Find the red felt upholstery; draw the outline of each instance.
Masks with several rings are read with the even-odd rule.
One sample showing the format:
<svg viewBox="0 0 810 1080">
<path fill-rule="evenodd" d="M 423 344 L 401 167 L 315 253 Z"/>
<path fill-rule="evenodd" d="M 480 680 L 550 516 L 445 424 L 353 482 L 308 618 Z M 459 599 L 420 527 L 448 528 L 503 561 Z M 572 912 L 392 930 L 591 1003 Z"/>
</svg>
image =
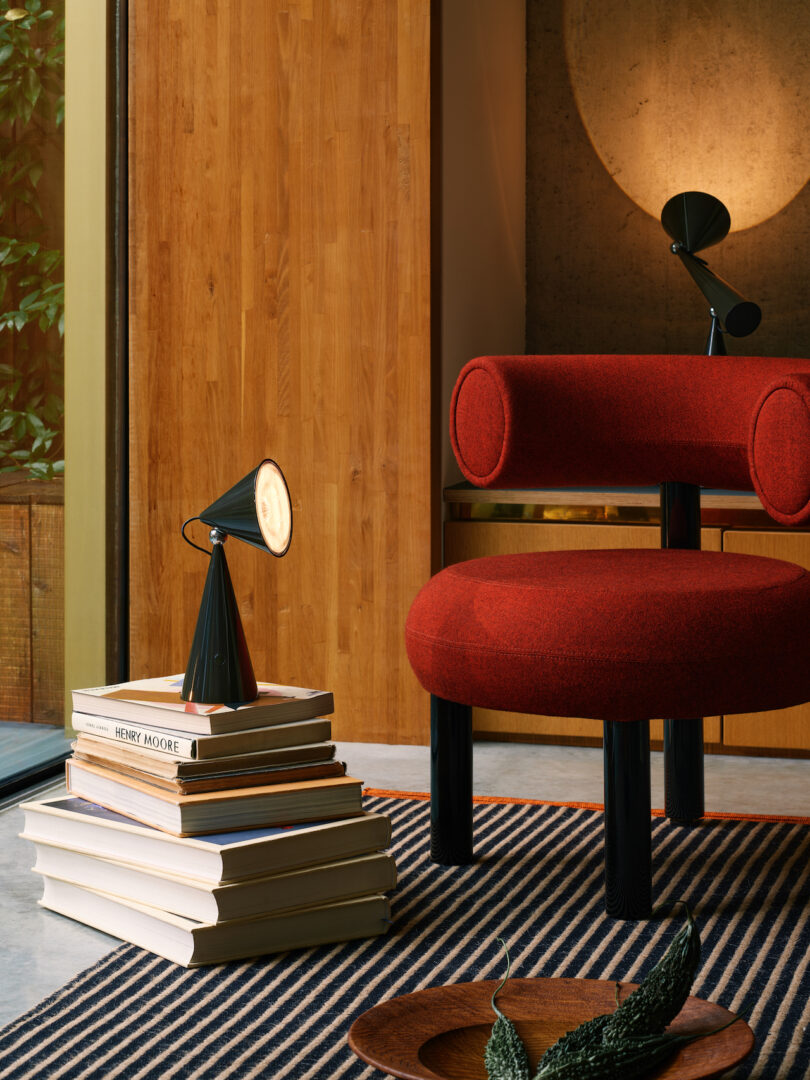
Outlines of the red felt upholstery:
<svg viewBox="0 0 810 1080">
<path fill-rule="evenodd" d="M 736 490 L 757 490 L 768 511 L 794 525 L 810 520 L 810 414 L 808 408 L 810 361 L 791 359 L 685 356 L 511 356 L 473 359 L 461 372 L 452 398 L 450 424 L 454 450 L 465 476 L 478 486 L 507 488 L 617 484 L 654 484 L 670 480 Z M 776 382 L 783 389 L 765 396 L 766 389 Z M 760 419 L 752 430 L 755 411 Z"/>
<path fill-rule="evenodd" d="M 450 566 L 435 576 L 418 594 L 407 620 L 406 641 L 409 658 L 422 686 L 439 696 L 459 703 L 540 714 L 620 720 L 660 717 L 686 717 L 781 708 L 810 700 L 810 573 L 793 564 L 750 555 L 670 550 L 561 551 L 483 558 Z"/>
<path fill-rule="evenodd" d="M 435 695 L 453 702 L 523 712 L 613 720 L 690 717 L 781 708 L 810 700 L 810 574 L 797 566 L 776 560 L 716 552 L 621 550 L 547 552 L 473 560 L 444 569 L 423 588 L 412 605 L 406 628 L 407 653 L 422 684 Z M 508 356 L 473 359 L 460 373 L 451 404 L 451 439 L 466 478 L 484 488 L 658 483 L 667 480 L 731 489 L 755 489 L 767 510 L 778 520 L 793 525 L 810 521 L 810 360 L 684 356 Z"/>
<path fill-rule="evenodd" d="M 800 525 L 810 520 L 810 374 L 794 374 L 778 379 L 765 389 L 755 407 L 750 425 L 749 450 L 752 480 L 762 503 L 774 519 L 786 525 Z"/>
</svg>

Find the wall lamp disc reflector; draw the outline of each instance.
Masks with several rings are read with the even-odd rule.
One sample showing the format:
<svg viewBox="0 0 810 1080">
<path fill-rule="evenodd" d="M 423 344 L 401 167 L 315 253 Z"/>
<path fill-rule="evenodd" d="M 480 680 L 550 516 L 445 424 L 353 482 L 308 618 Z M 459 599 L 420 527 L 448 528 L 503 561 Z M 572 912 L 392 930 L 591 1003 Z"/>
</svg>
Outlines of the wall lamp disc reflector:
<svg viewBox="0 0 810 1080">
<path fill-rule="evenodd" d="M 661 223 L 669 236 L 688 251 L 693 253 L 718 243 L 724 239 L 730 230 L 731 222 L 728 210 L 720 200 L 704 192 L 691 191 L 676 195 L 669 199 L 662 210 Z"/>
<path fill-rule="evenodd" d="M 674 196 L 667 201 L 662 211 L 661 222 L 664 229 L 674 242 L 670 250 L 679 257 L 708 302 L 712 319 L 720 321 L 725 332 L 737 337 L 746 336 L 756 330 L 761 320 L 761 310 L 757 304 L 744 297 L 711 270 L 703 259 L 694 253 L 723 240 L 729 231 L 731 222 L 728 210 L 720 200 L 704 192 L 688 191 Z M 721 350 L 715 340 L 718 329 L 714 320 L 710 334 L 710 354 L 715 354 Z"/>
</svg>

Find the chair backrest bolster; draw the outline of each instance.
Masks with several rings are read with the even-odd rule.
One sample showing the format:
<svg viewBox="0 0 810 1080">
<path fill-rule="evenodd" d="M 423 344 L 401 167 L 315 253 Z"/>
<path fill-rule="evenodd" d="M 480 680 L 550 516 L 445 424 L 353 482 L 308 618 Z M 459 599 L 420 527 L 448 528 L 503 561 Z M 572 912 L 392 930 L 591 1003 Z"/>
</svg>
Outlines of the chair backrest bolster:
<svg viewBox="0 0 810 1080">
<path fill-rule="evenodd" d="M 755 490 L 771 516 L 784 524 L 799 525 L 810 521 L 810 360 L 775 358 L 680 356 L 569 355 L 480 357 L 467 363 L 459 375 L 451 402 L 450 429 L 454 452 L 465 477 L 478 486 L 511 488 L 572 487 L 587 485 L 647 485 L 672 480 L 731 490 Z"/>
</svg>

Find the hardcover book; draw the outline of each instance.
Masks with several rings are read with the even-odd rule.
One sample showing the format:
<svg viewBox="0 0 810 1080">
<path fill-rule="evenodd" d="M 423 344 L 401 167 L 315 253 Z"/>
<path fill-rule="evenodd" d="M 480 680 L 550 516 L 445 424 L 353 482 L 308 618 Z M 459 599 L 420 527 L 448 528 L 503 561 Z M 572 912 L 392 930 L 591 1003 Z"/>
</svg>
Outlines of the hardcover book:
<svg viewBox="0 0 810 1080">
<path fill-rule="evenodd" d="M 51 877 L 44 877 L 45 887 L 41 905 L 157 954 L 185 967 L 249 958 L 269 953 L 379 935 L 386 932 L 390 924 L 390 904 L 385 896 L 372 895 L 273 915 L 215 923 L 199 922 Z"/>
<path fill-rule="evenodd" d="M 72 745 L 76 755 L 92 758 L 103 758 L 107 763 L 123 765 L 169 779 L 195 779 L 211 776 L 256 772 L 264 768 L 291 767 L 330 763 L 335 757 L 335 744 L 326 741 L 199 760 L 187 760 L 160 752 L 136 747 L 87 733 L 80 733 Z M 279 727 L 268 730 L 278 731 Z"/>
<path fill-rule="evenodd" d="M 258 684 L 258 696 L 255 701 L 243 704 L 227 703 L 211 704 L 183 701 L 180 696 L 184 677 L 180 675 L 137 680 L 107 686 L 73 690 L 73 709 L 78 712 L 196 734 L 219 734 L 313 718 L 334 711 L 333 697 L 330 692 L 263 682 Z"/>
<path fill-rule="evenodd" d="M 390 821 L 386 816 L 368 812 L 347 819 L 209 833 L 202 836 L 179 838 L 77 797 L 62 796 L 23 804 L 26 837 L 76 849 L 101 858 L 117 859 L 148 869 L 177 873 L 214 884 L 236 881 L 383 850 L 390 844 L 391 832 Z"/>
<path fill-rule="evenodd" d="M 186 794 L 197 792 L 210 792 L 326 778 L 345 775 L 345 764 L 338 761 L 287 766 L 272 766 L 245 772 L 221 772 L 198 777 L 166 777 L 107 758 L 103 753 L 84 753 L 74 750 L 73 760 L 79 763 L 94 764 L 111 772 L 130 777 L 162 790 Z"/>
<path fill-rule="evenodd" d="M 164 791 L 135 779 L 88 763 L 80 763 L 71 759 L 66 764 L 67 786 L 70 793 L 178 836 L 201 834 L 212 831 L 348 817 L 362 812 L 361 780 L 345 776 L 326 779 L 186 795 Z"/>
<path fill-rule="evenodd" d="M 212 923 L 310 907 L 363 895 L 383 893 L 396 887 L 395 860 L 388 854 L 376 853 L 226 884 L 210 883 L 168 872 L 148 871 L 119 860 L 103 859 L 61 846 L 35 841 L 37 857 L 34 869 L 38 873 L 150 906 L 198 921 Z"/>
<path fill-rule="evenodd" d="M 121 743 L 133 748 L 153 753 L 160 753 L 171 759 L 198 760 L 313 743 L 329 739 L 331 735 L 331 720 L 321 718 L 256 728 L 223 734 L 196 736 L 177 731 L 146 726 L 102 716 L 73 712 L 72 725 L 75 731 L 94 735 Z"/>
</svg>

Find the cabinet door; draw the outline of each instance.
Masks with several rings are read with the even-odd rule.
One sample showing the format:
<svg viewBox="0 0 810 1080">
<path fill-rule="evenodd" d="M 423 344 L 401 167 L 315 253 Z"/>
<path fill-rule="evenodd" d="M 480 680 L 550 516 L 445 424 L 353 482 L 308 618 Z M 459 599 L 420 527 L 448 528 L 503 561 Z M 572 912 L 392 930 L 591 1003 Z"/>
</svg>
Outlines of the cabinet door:
<svg viewBox="0 0 810 1080">
<path fill-rule="evenodd" d="M 486 555 L 509 554 L 531 551 L 620 548 L 657 548 L 660 544 L 660 529 L 656 526 L 579 524 L 575 523 L 450 521 L 445 524 L 445 565 Z M 485 709 L 475 709 L 473 719 L 475 733 L 484 738 L 513 738 L 519 741 L 586 741 L 593 743 L 602 740 L 603 721 L 580 718 L 562 718 L 503 712 Z M 712 717 L 705 720 L 704 732 L 706 744 L 719 744 L 721 736 L 719 717 Z M 721 533 L 719 529 L 702 529 L 702 547 L 708 550 L 721 550 Z M 659 742 L 663 737 L 662 720 L 654 720 L 651 725 L 651 738 Z"/>
<path fill-rule="evenodd" d="M 781 750 L 810 750 L 810 703 L 792 708 L 758 713 L 728 715 L 723 718 L 723 743 L 729 746 L 757 749 L 762 748 Z M 777 531 L 769 532 L 726 531 L 723 538 L 723 546 L 725 551 L 782 559 L 799 565 L 810 570 L 810 533 Z"/>
</svg>

